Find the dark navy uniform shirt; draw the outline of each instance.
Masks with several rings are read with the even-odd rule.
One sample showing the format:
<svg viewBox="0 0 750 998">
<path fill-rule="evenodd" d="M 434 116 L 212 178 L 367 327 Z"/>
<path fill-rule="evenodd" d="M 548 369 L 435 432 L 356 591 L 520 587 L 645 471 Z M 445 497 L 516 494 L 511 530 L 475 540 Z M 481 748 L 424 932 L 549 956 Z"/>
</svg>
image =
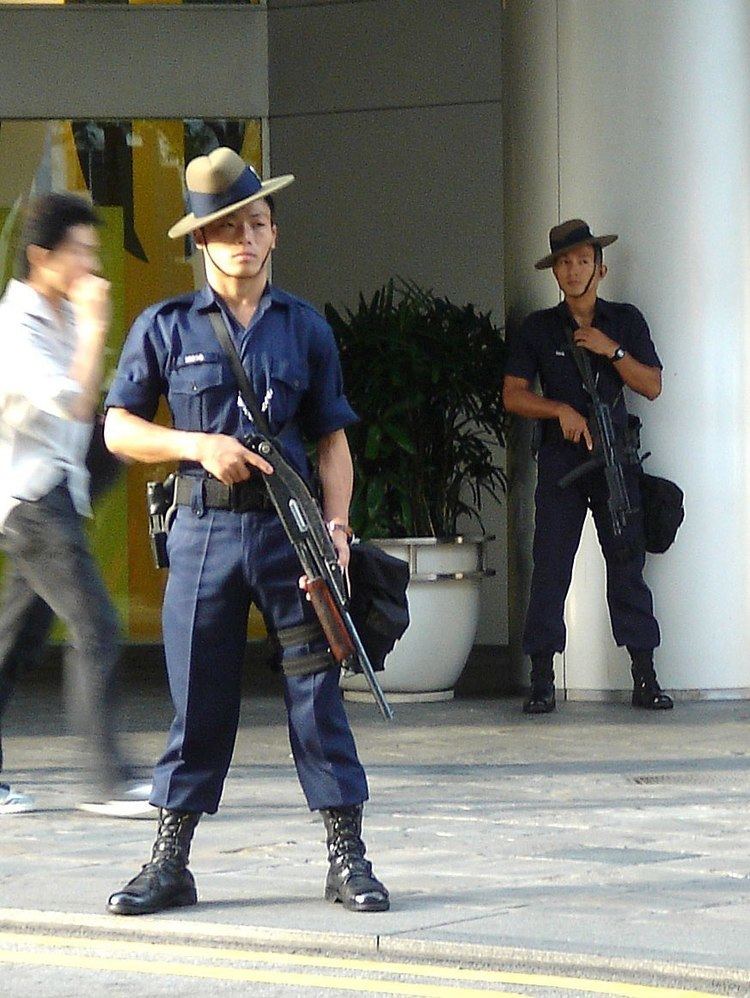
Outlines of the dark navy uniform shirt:
<svg viewBox="0 0 750 998">
<path fill-rule="evenodd" d="M 533 381 L 538 375 L 544 397 L 567 403 L 583 415 L 588 415 L 588 397 L 566 336 L 565 323 L 571 321 L 567 307 L 564 302 L 555 307 L 530 313 L 515 335 L 510 337 L 505 374 Z M 633 305 L 597 299 L 593 324 L 640 362 L 649 366 L 661 367 L 646 321 L 638 309 Z M 613 419 L 624 426 L 627 416 L 622 391 L 624 383 L 614 364 L 607 358 L 590 353 L 590 359 L 599 395 L 603 401 L 613 406 Z M 545 424 L 556 422 L 545 419 Z"/>
<path fill-rule="evenodd" d="M 252 422 L 239 398 L 238 387 L 227 358 L 214 333 L 208 313 L 219 307 L 227 322 L 260 405 L 286 456 L 305 477 L 310 475 L 303 439 L 315 440 L 355 422 L 357 418 L 344 395 L 339 355 L 330 326 L 309 303 L 269 285 L 249 326 L 245 330 L 210 286 L 151 306 L 137 318 L 128 334 L 113 383 L 106 398 L 106 407 L 120 407 L 152 421 L 162 394 L 169 404 L 174 429 L 224 434 L 243 439 L 253 432 Z M 194 465 L 183 463 L 183 471 L 198 468 Z"/>
</svg>

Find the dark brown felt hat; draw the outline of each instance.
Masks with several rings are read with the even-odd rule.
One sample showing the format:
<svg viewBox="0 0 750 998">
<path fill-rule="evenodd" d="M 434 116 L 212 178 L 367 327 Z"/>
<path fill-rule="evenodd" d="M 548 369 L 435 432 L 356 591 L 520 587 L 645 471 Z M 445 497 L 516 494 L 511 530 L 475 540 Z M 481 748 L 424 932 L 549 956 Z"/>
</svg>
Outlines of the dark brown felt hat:
<svg viewBox="0 0 750 998">
<path fill-rule="evenodd" d="M 535 263 L 535 268 L 539 270 L 552 267 L 556 259 L 559 255 L 576 247 L 588 244 L 604 247 L 616 241 L 619 236 L 612 234 L 597 236 L 593 235 L 587 222 L 581 219 L 571 219 L 553 227 L 549 232 L 550 253 Z"/>
</svg>

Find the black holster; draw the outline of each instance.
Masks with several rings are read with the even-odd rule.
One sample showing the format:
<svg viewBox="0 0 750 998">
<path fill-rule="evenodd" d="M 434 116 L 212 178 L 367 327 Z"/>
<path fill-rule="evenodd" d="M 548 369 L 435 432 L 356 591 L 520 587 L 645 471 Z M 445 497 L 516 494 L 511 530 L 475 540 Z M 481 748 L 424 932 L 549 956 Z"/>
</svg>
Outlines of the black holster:
<svg viewBox="0 0 750 998">
<path fill-rule="evenodd" d="M 624 431 L 623 448 L 623 463 L 627 465 L 640 465 L 648 454 L 643 457 L 640 456 L 640 449 L 641 445 L 640 434 L 642 424 L 640 418 L 634 414 L 628 413 L 627 424 Z"/>
<path fill-rule="evenodd" d="M 167 568 L 169 564 L 167 549 L 167 537 L 176 510 L 175 497 L 175 474 L 170 474 L 163 482 L 157 481 L 150 481 L 146 483 L 146 499 L 147 503 L 149 540 L 156 568 Z"/>
</svg>

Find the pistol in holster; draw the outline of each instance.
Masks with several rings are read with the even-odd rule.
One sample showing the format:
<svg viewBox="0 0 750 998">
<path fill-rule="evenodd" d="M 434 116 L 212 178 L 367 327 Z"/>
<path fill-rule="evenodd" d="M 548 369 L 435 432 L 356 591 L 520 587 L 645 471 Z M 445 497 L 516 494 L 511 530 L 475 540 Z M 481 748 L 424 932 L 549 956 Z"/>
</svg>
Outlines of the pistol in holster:
<svg viewBox="0 0 750 998">
<path fill-rule="evenodd" d="M 164 481 L 150 481 L 146 483 L 146 499 L 147 503 L 149 540 L 156 568 L 169 568 L 169 560 L 167 550 L 167 538 L 177 507 L 175 501 L 175 489 L 176 479 L 174 474 L 170 474 Z"/>
</svg>

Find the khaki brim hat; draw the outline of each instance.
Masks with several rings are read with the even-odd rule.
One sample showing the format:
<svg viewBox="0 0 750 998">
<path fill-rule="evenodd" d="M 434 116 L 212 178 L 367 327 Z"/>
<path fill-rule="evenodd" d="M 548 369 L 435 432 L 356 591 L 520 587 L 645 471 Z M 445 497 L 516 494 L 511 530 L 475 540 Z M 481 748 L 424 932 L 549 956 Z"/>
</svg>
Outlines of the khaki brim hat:
<svg viewBox="0 0 750 998">
<path fill-rule="evenodd" d="M 549 233 L 550 253 L 535 263 L 535 268 L 539 270 L 552 267 L 558 256 L 576 247 L 588 244 L 605 247 L 618 239 L 616 234 L 597 236 L 593 235 L 587 222 L 581 219 L 572 219 L 552 228 Z"/>
<path fill-rule="evenodd" d="M 167 233 L 169 238 L 176 239 L 208 224 L 252 202 L 278 191 L 292 183 L 296 177 L 290 174 L 261 181 L 256 172 L 244 162 L 237 153 L 226 147 L 219 147 L 207 155 L 195 158 L 188 165 L 185 172 L 188 205 L 192 210 L 172 226 Z"/>
</svg>

